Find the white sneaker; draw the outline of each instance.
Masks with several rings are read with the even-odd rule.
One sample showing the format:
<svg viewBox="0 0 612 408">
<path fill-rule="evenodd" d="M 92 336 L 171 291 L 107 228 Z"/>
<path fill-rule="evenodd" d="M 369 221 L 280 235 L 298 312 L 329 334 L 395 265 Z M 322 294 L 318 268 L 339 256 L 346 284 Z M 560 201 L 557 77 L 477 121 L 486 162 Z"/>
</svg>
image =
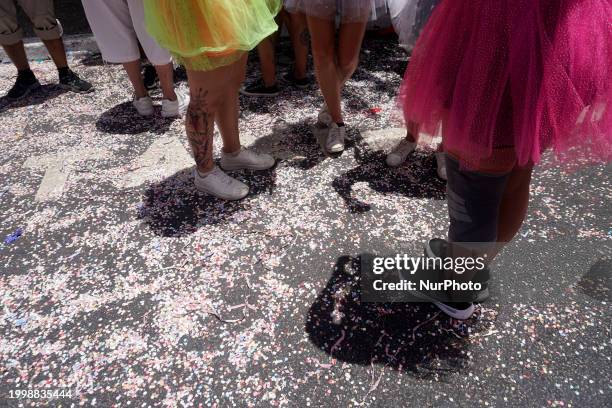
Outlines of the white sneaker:
<svg viewBox="0 0 612 408">
<path fill-rule="evenodd" d="M 215 166 L 211 172 L 204 176 L 200 175 L 196 168 L 194 171 L 194 184 L 199 191 L 212 195 L 225 200 L 239 200 L 247 196 L 249 192 L 249 187 L 245 184 L 231 177 L 222 171 L 219 167 Z"/>
<path fill-rule="evenodd" d="M 327 104 L 324 104 L 318 115 L 318 122 L 328 127 L 333 123 L 333 120 L 330 114 L 326 105 Z"/>
<path fill-rule="evenodd" d="M 340 127 L 335 123 L 333 123 L 329 126 L 329 130 L 326 142 L 326 150 L 330 153 L 337 153 L 342 152 L 345 148 L 345 142 L 346 130 L 344 126 Z"/>
<path fill-rule="evenodd" d="M 153 115 L 154 111 L 152 99 L 148 95 L 140 98 L 136 98 L 135 95 L 132 103 L 133 105 L 141 116 L 148 116 Z"/>
<path fill-rule="evenodd" d="M 230 154 L 223 152 L 220 161 L 220 167 L 227 171 L 247 169 L 250 170 L 267 170 L 275 165 L 275 158 L 268 154 L 261 154 L 241 147 L 240 151 L 235 155 Z"/>
<path fill-rule="evenodd" d="M 387 165 L 391 167 L 397 167 L 401 165 L 405 161 L 407 157 L 411 152 L 415 150 L 416 146 L 416 142 L 411 142 L 404 138 L 398 144 L 391 152 L 387 155 L 386 160 Z"/>
<path fill-rule="evenodd" d="M 176 117 L 180 117 L 184 115 L 188 107 L 190 99 L 188 94 L 182 90 L 177 88 L 175 91 L 177 98 L 174 102 L 168 99 L 162 99 L 162 108 L 161 113 L 162 117 L 167 118 Z"/>
<path fill-rule="evenodd" d="M 439 178 L 443 180 L 447 180 L 446 162 L 445 157 L 445 153 L 443 152 L 436 152 L 435 154 L 437 166 L 437 173 Z"/>
</svg>

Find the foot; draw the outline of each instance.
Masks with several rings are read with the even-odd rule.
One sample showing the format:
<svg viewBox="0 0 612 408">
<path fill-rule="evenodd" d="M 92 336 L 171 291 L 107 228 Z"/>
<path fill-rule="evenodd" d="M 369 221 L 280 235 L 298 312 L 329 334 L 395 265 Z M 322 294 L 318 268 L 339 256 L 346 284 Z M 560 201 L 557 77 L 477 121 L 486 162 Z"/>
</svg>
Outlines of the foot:
<svg viewBox="0 0 612 408">
<path fill-rule="evenodd" d="M 328 127 L 333 123 L 333 120 L 326 105 L 324 104 L 318 115 L 318 123 L 324 125 Z"/>
<path fill-rule="evenodd" d="M 199 191 L 206 193 L 225 200 L 231 200 L 229 201 L 239 200 L 247 196 L 249 192 L 249 187 L 245 184 L 231 177 L 222 171 L 219 167 L 215 166 L 213 170 L 205 175 L 201 175 L 197 169 L 194 170 L 194 184 Z"/>
<path fill-rule="evenodd" d="M 435 154 L 437 166 L 437 173 L 439 178 L 446 181 L 447 179 L 446 165 L 445 154 L 444 152 L 436 152 Z"/>
<path fill-rule="evenodd" d="M 93 91 L 94 89 L 91 83 L 82 79 L 75 73 L 69 69 L 64 73 L 60 74 L 59 83 L 62 88 L 67 89 L 73 92 L 80 93 L 88 93 Z"/>
<path fill-rule="evenodd" d="M 153 115 L 154 111 L 152 99 L 148 95 L 143 97 L 139 98 L 134 97 L 132 103 L 138 112 L 139 115 L 144 116 L 148 116 Z"/>
<path fill-rule="evenodd" d="M 245 87 L 243 87 L 240 91 L 243 95 L 259 97 L 274 97 L 280 95 L 280 90 L 276 84 L 271 86 L 266 86 L 262 80 L 259 80 L 254 83 Z"/>
<path fill-rule="evenodd" d="M 480 303 L 488 299 L 490 296 L 488 285 L 490 278 L 490 270 L 487 268 L 478 271 L 472 279 L 474 281 L 480 282 L 483 289 L 475 293 L 473 301 L 476 303 Z M 431 239 L 427 244 L 425 248 L 425 256 L 429 258 L 445 258 L 447 253 L 449 252 L 448 247 L 448 242 L 443 239 Z"/>
<path fill-rule="evenodd" d="M 8 99 L 17 100 L 25 97 L 32 92 L 32 91 L 41 87 L 41 85 L 37 79 L 33 76 L 27 78 L 18 76 L 16 82 L 7 94 Z"/>
<path fill-rule="evenodd" d="M 342 152 L 345 148 L 345 142 L 346 130 L 344 126 L 339 126 L 335 123 L 331 123 L 326 141 L 326 150 L 330 153 L 337 153 Z"/>
<path fill-rule="evenodd" d="M 142 75 L 145 87 L 149 91 L 154 89 L 159 86 L 159 79 L 157 73 L 154 66 L 148 64 L 143 67 Z"/>
<path fill-rule="evenodd" d="M 293 72 L 294 71 L 288 71 L 283 77 L 283 81 L 290 85 L 294 86 L 298 88 L 303 89 L 307 88 L 310 86 L 311 82 L 308 78 L 309 77 L 300 78 L 296 78 Z"/>
<path fill-rule="evenodd" d="M 274 166 L 275 160 L 270 154 L 261 154 L 241 147 L 237 154 L 232 154 L 223 152 L 220 162 L 220 167 L 227 171 L 240 170 L 246 169 L 249 170 L 265 170 Z"/>
<path fill-rule="evenodd" d="M 416 142 L 411 142 L 404 138 L 399 143 L 392 151 L 392 152 L 387 155 L 386 160 L 387 165 L 391 167 L 397 167 L 404 163 L 410 153 L 415 150 L 416 146 Z"/>
<path fill-rule="evenodd" d="M 181 90 L 177 88 L 175 91 L 177 98 L 176 100 L 172 101 L 168 99 L 162 99 L 162 107 L 161 114 L 163 118 L 179 117 L 183 116 L 186 112 L 189 104 L 190 99 L 188 94 Z"/>
</svg>

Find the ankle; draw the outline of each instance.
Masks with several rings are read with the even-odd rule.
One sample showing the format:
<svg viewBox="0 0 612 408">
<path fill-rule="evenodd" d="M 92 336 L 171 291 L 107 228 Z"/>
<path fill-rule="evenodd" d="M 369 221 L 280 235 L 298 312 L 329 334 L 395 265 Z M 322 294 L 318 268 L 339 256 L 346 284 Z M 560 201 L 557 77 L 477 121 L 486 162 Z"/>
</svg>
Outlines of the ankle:
<svg viewBox="0 0 612 408">
<path fill-rule="evenodd" d="M 21 80 L 28 81 L 33 81 L 36 79 L 35 75 L 31 69 L 27 68 L 22 70 L 18 70 L 17 80 Z"/>
<path fill-rule="evenodd" d="M 239 154 L 241 150 L 241 146 L 239 146 L 239 147 L 235 149 L 229 150 L 224 147 L 223 149 L 222 147 L 223 154 L 226 155 L 233 157 L 235 157 Z"/>
<path fill-rule="evenodd" d="M 207 167 L 198 167 L 196 170 L 199 176 L 201 177 L 205 177 L 212 173 L 215 168 L 214 165 L 213 166 Z"/>
<path fill-rule="evenodd" d="M 71 72 L 70 68 L 67 66 L 63 67 L 59 67 L 57 68 L 58 72 L 60 78 L 64 77 L 70 74 Z"/>
</svg>

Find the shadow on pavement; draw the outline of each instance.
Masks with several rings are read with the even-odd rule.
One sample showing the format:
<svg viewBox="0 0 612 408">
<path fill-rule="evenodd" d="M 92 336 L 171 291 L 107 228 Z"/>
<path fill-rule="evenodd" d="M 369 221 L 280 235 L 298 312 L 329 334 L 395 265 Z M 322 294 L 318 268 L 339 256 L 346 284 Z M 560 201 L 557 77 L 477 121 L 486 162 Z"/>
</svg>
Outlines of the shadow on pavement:
<svg viewBox="0 0 612 408">
<path fill-rule="evenodd" d="M 18 100 L 11 99 L 6 96 L 0 97 L 0 113 L 13 109 L 29 106 L 39 105 L 49 100 L 57 97 L 67 92 L 67 90 L 62 88 L 56 84 L 44 84 L 39 88 L 31 92 L 28 96 Z"/>
<path fill-rule="evenodd" d="M 365 182 L 376 192 L 384 194 L 399 194 L 407 197 L 445 200 L 445 183 L 437 177 L 435 159 L 434 155 L 416 151 L 409 156 L 409 168 L 394 169 L 385 164 L 385 153 L 381 151 L 372 151 L 359 135 L 355 143 L 355 157 L 359 165 L 334 179 L 333 186 L 336 191 L 342 198 L 351 213 L 364 213 L 371 209 L 370 205 L 353 196 L 353 187 L 356 183 Z"/>
<path fill-rule="evenodd" d="M 606 302 L 612 302 L 612 260 L 609 259 L 605 260 L 600 260 L 594 264 L 578 283 L 578 288 L 585 294 L 594 299 Z"/>
<path fill-rule="evenodd" d="M 423 378 L 444 376 L 467 368 L 469 361 L 469 347 L 468 336 L 476 332 L 486 330 L 493 323 L 478 312 L 467 321 L 459 322 L 443 315 L 432 305 L 425 303 L 365 303 L 360 301 L 360 274 L 359 269 L 360 257 L 342 256 L 337 260 L 331 277 L 308 312 L 305 328 L 311 342 L 334 359 L 352 364 L 367 365 L 379 364 Z"/>
<path fill-rule="evenodd" d="M 174 120 L 178 120 L 180 118 L 163 118 L 160 113 L 161 111 L 161 106 L 155 106 L 155 111 L 153 115 L 146 117 L 140 116 L 130 101 L 126 101 L 115 106 L 101 114 L 96 123 L 96 128 L 102 132 L 114 134 L 138 134 L 146 132 L 151 132 L 155 134 L 163 134 L 167 132 Z"/>
<path fill-rule="evenodd" d="M 150 186 L 144 193 L 143 204 L 139 211 L 138 218 L 147 224 L 155 234 L 166 237 L 178 237 L 192 234 L 204 225 L 212 225 L 228 221 L 236 214 L 249 209 L 250 203 L 250 198 L 262 194 L 271 194 L 276 181 L 276 172 L 275 168 L 262 172 L 228 173 L 250 186 L 250 194 L 244 200 L 231 202 L 223 200 L 198 192 L 193 183 L 192 168 L 182 170 L 167 178 Z"/>
</svg>

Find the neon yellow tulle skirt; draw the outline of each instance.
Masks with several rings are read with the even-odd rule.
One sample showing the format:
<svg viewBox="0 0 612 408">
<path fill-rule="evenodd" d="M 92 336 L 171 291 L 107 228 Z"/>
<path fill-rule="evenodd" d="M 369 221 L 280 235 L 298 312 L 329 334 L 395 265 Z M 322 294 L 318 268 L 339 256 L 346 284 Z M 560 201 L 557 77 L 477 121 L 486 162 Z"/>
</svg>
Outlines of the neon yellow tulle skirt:
<svg viewBox="0 0 612 408">
<path fill-rule="evenodd" d="M 188 69 L 207 71 L 231 64 L 241 58 L 244 53 L 254 48 L 265 38 L 275 32 L 278 28 L 274 18 L 281 8 L 282 0 L 145 0 L 145 16 L 147 29 L 160 45 L 170 51 L 176 60 Z"/>
</svg>

